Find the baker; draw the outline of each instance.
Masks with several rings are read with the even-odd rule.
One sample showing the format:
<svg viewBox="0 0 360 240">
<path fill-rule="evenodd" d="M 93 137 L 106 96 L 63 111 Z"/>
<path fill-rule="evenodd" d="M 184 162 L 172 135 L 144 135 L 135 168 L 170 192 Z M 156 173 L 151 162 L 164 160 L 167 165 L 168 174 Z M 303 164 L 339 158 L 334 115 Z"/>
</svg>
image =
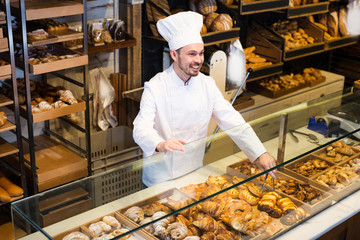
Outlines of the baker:
<svg viewBox="0 0 360 240">
<path fill-rule="evenodd" d="M 172 65 L 164 71 L 157 74 L 145 84 L 140 104 L 140 110 L 134 121 L 134 127 L 133 136 L 136 143 L 140 146 L 144 153 L 143 168 L 143 183 L 149 186 L 182 176 L 202 166 L 205 146 L 205 140 L 207 135 L 209 122 L 212 116 L 222 130 L 226 132 L 246 155 L 253 162 L 263 171 L 276 166 L 275 160 L 269 155 L 261 142 L 249 124 L 245 122 L 240 113 L 235 110 L 228 101 L 224 99 L 213 78 L 200 73 L 200 69 L 204 61 L 204 45 L 200 32 L 204 21 L 201 14 L 190 12 L 181 12 L 158 21 L 157 28 L 162 37 L 167 41 L 170 49 L 170 55 L 173 61 Z M 275 171 L 271 171 L 270 175 L 275 178 Z M 165 153 L 153 155 L 157 152 Z"/>
</svg>

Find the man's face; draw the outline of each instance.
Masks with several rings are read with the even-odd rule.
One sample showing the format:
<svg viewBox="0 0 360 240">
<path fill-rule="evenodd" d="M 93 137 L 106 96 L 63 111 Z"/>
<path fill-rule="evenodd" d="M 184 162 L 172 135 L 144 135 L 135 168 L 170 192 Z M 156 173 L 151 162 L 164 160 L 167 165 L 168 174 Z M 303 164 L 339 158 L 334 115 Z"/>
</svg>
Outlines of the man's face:
<svg viewBox="0 0 360 240">
<path fill-rule="evenodd" d="M 191 44 L 187 45 L 176 51 L 176 58 L 174 59 L 175 63 L 179 69 L 180 71 L 181 78 L 186 81 L 187 80 L 192 76 L 197 76 L 204 61 L 204 44 L 202 43 L 193 43 L 195 44 Z"/>
</svg>

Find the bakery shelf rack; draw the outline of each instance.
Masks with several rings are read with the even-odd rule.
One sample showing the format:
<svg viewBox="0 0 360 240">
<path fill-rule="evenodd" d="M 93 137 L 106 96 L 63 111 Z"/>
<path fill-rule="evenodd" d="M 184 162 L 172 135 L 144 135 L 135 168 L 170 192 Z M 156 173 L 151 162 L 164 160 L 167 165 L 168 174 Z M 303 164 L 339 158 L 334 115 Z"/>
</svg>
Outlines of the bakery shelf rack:
<svg viewBox="0 0 360 240">
<path fill-rule="evenodd" d="M 5 80 L 9 80 L 11 96 L 5 96 L 0 94 L 0 107 L 9 108 L 12 116 L 8 116 L 7 122 L 2 126 L 0 128 L 0 133 L 6 133 L 5 137 L 0 137 L 0 157 L 1 166 L 7 170 L 7 172 L 16 175 L 19 179 L 19 185 L 23 188 L 24 192 L 21 197 L 12 198 L 11 201 L 16 200 L 24 196 L 28 196 L 27 180 L 24 160 L 23 155 L 22 136 L 20 118 L 19 102 L 15 67 L 14 48 L 12 26 L 11 19 L 10 0 L 5 0 L 0 3 L 0 20 L 1 20 L 0 24 L 5 24 L 5 28 L 2 29 L 0 33 L 1 40 L 5 39 L 7 41 L 2 46 L 6 45 L 7 51 L 1 54 L 8 59 L 8 63 L 0 68 L 0 77 L 2 88 Z M 17 159 L 18 163 L 16 166 L 10 166 L 6 161 L 7 158 Z M 15 142 L 9 143 L 7 137 L 6 138 L 7 133 L 11 133 L 15 134 Z M 6 31 L 7 37 L 3 39 L 3 31 Z"/>
<path fill-rule="evenodd" d="M 26 151 L 25 158 L 26 166 L 32 182 L 32 189 L 34 193 L 58 186 L 65 183 L 84 177 L 90 174 L 90 132 L 88 83 L 87 74 L 88 70 L 87 66 L 88 62 L 87 25 L 87 11 L 83 10 L 87 7 L 87 1 L 60 1 L 56 0 L 46 1 L 28 1 L 21 0 L 11 3 L 12 16 L 16 16 L 20 26 L 19 28 L 21 33 L 17 40 L 21 43 L 21 49 L 22 55 L 18 57 L 17 66 L 23 70 L 25 83 L 26 108 L 21 109 L 21 115 L 26 119 L 27 127 Z M 56 61 L 33 65 L 29 63 L 30 48 L 41 43 L 33 42 L 29 42 L 27 36 L 27 21 L 48 18 L 73 16 L 81 19 L 83 32 L 67 31 L 63 34 L 57 34 L 55 41 L 47 41 L 46 50 L 51 50 L 65 55 L 79 53 L 73 57 L 62 59 Z M 39 75 L 43 84 L 47 84 L 47 74 L 51 74 L 50 73 L 61 79 L 82 89 L 83 95 L 76 104 L 70 105 L 65 107 L 37 113 L 32 113 L 31 107 L 32 94 L 30 88 L 30 76 Z M 65 123 L 83 135 L 86 141 L 85 145 L 82 147 L 77 143 L 69 140 L 64 137 L 51 128 L 49 120 L 56 119 Z M 81 39 L 84 47 L 81 52 L 73 51 L 62 47 L 55 43 L 71 40 L 76 40 Z M 63 72 L 59 72 L 59 70 L 71 69 L 76 68 L 81 71 L 82 77 L 82 81 L 65 76 Z M 84 115 L 84 123 L 78 124 L 66 120 L 64 116 L 81 111 Z M 45 134 L 41 136 L 34 136 L 34 123 L 44 122 L 45 129 L 43 130 Z M 57 177 L 57 179 L 43 177 L 45 171 L 50 176 Z M 48 164 L 44 164 L 44 155 Z M 57 163 L 58 159 L 60 159 L 61 164 Z M 73 167 L 75 163 L 79 167 Z M 40 137 L 41 141 L 36 139 Z"/>
<path fill-rule="evenodd" d="M 300 6 L 290 7 L 286 10 L 287 14 L 287 18 L 290 19 L 301 17 L 318 14 L 324 13 L 328 12 L 330 2 L 327 2 L 326 1 L 317 3 L 302 5 Z"/>
<path fill-rule="evenodd" d="M 88 54 L 93 54 L 111 51 L 114 50 L 123 48 L 127 48 L 132 47 L 136 45 L 136 39 L 130 36 L 128 37 L 130 38 L 124 41 L 117 42 L 113 42 L 109 44 L 106 44 L 98 46 L 89 45 L 88 48 Z"/>
<path fill-rule="evenodd" d="M 241 15 L 247 15 L 265 12 L 280 10 L 287 9 L 289 6 L 289 0 L 263 0 L 259 1 L 240 1 L 240 5 L 232 5 L 228 8 L 237 9 Z"/>
</svg>

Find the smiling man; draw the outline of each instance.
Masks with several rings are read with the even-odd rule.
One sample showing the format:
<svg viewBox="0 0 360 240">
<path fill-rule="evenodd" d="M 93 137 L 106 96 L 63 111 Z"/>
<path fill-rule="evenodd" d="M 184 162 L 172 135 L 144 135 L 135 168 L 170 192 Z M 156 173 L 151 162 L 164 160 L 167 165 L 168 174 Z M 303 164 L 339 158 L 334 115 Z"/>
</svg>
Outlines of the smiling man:
<svg viewBox="0 0 360 240">
<path fill-rule="evenodd" d="M 269 155 L 251 127 L 221 94 L 215 83 L 214 79 L 201 73 L 200 69 L 204 61 L 204 46 L 200 32 L 203 22 L 203 16 L 194 12 L 181 12 L 158 21 L 157 26 L 159 32 L 168 42 L 173 63 L 169 68 L 153 77 L 150 81 L 145 83 L 139 112 L 134 122 L 134 130 L 133 134 L 135 142 L 142 148 L 145 157 L 150 156 L 157 152 L 167 152 L 162 160 L 152 164 L 153 158 L 145 158 L 143 170 L 143 183 L 148 186 L 182 176 L 202 166 L 205 146 L 204 141 L 199 141 L 199 144 L 193 144 L 197 140 L 204 139 L 207 135 L 210 118 L 213 117 L 217 124 L 224 130 L 236 127 L 236 133 L 231 136 L 236 143 L 244 152 L 250 160 L 255 162 L 262 170 L 268 169 L 275 166 L 275 160 Z M 275 172 L 269 173 L 275 178 Z"/>
</svg>

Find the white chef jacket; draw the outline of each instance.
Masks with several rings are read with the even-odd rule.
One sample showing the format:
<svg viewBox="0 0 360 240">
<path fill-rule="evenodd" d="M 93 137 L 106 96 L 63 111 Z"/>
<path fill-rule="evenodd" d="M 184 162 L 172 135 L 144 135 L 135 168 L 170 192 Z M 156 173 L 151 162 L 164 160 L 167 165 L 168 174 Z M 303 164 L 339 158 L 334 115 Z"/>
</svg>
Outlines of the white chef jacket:
<svg viewBox="0 0 360 240">
<path fill-rule="evenodd" d="M 192 171 L 202 166 L 204 153 L 205 139 L 207 135 L 209 121 L 212 116 L 217 124 L 224 130 L 232 128 L 230 135 L 235 142 L 251 161 L 253 161 L 262 154 L 266 152 L 265 148 L 251 127 L 223 96 L 217 87 L 213 78 L 200 73 L 196 77 L 192 77 L 185 83 L 178 76 L 171 65 L 168 69 L 154 76 L 150 81 L 145 83 L 142 97 L 140 105 L 140 110 L 134 121 L 134 127 L 133 136 L 136 143 L 140 146 L 144 153 L 143 168 L 143 181 L 145 185 L 150 186 L 165 181 L 179 177 Z M 178 151 L 168 152 L 160 157 L 153 156 L 157 145 L 161 142 L 170 138 L 186 141 L 185 152 Z"/>
</svg>

